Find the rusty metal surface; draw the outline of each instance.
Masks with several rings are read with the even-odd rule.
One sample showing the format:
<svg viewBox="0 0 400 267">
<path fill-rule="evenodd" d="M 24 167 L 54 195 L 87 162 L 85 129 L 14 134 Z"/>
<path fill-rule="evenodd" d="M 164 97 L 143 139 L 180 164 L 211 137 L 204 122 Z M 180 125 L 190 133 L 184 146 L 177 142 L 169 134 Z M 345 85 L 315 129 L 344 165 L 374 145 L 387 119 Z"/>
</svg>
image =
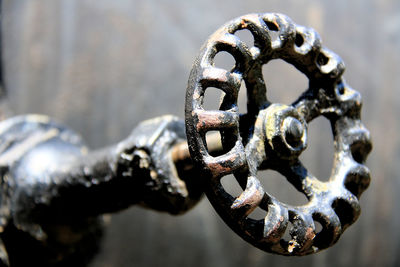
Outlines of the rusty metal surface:
<svg viewBox="0 0 400 267">
<path fill-rule="evenodd" d="M 262 250 L 285 255 L 304 255 L 314 253 L 333 245 L 347 227 L 356 221 L 360 213 L 359 198 L 370 182 L 370 170 L 363 164 L 372 147 L 369 132 L 360 121 L 361 95 L 347 85 L 342 76 L 344 65 L 340 57 L 321 45 L 321 39 L 313 29 L 297 25 L 284 15 L 275 13 L 244 15 L 229 22 L 215 32 L 202 47 L 191 72 L 187 91 L 185 116 L 190 154 L 204 171 L 207 196 L 224 221 L 241 237 Z M 298 157 L 307 146 L 307 127 L 317 116 L 323 116 L 330 121 L 334 140 L 334 163 L 329 181 L 323 182 L 309 172 Z M 293 65 L 308 77 L 310 87 L 290 106 L 268 102 L 266 88 L 261 69 L 263 65 L 275 59 L 282 59 Z M 269 188 L 263 188 L 256 172 L 263 169 L 271 169 L 283 174 L 293 186 L 307 197 L 308 203 L 301 206 L 287 205 L 268 193 Z M 213 86 L 223 91 L 218 111 L 204 109 L 206 91 Z M 212 155 L 207 146 L 206 133 L 215 130 L 220 132 L 224 149 L 219 155 Z M 244 191 L 236 197 L 228 193 L 221 182 L 222 177 L 233 173 Z M 235 63 L 232 69 L 223 69 L 215 64 L 215 57 L 224 50 L 234 57 Z M 247 114 L 239 110 L 237 101 L 242 82 L 247 89 Z M 249 46 L 235 34 L 241 30 L 251 31 L 255 43 Z M 249 217 L 258 206 L 266 212 L 263 219 L 255 220 Z M 322 230 L 317 231 L 315 222 L 322 224 Z M 284 234 L 288 230 L 291 238 L 284 239 Z"/>
</svg>

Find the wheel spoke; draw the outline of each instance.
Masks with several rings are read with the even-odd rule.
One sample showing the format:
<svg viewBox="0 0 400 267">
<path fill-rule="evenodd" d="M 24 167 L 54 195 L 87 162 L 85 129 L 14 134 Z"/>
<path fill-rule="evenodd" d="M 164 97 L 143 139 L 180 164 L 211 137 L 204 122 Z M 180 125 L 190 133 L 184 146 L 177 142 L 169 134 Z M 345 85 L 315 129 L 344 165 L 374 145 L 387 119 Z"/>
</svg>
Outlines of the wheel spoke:
<svg viewBox="0 0 400 267">
<path fill-rule="evenodd" d="M 283 174 L 292 185 L 299 191 L 305 194 L 307 198 L 311 198 L 315 194 L 316 190 L 318 191 L 322 191 L 326 190 L 326 186 L 321 182 L 312 174 L 305 167 L 299 159 L 295 163 L 286 162 L 286 164 L 282 164 L 278 171 Z"/>
<path fill-rule="evenodd" d="M 211 111 L 201 110 L 194 111 L 196 121 L 197 121 L 196 127 L 198 132 L 204 132 L 212 130 L 223 130 L 229 128 L 235 128 L 238 124 L 239 116 L 236 112 L 213 110 Z"/>
<path fill-rule="evenodd" d="M 297 111 L 304 119 L 307 123 L 314 119 L 315 118 L 320 115 L 320 103 L 315 96 L 315 93 L 310 89 L 309 89 L 301 95 L 292 105 Z"/>
<path fill-rule="evenodd" d="M 258 169 L 262 163 L 266 160 L 265 146 L 264 144 L 265 140 L 264 127 L 264 120 L 261 112 L 254 124 L 254 128 L 253 133 L 246 145 L 245 149 L 246 157 L 248 162 L 249 170 L 252 175 L 256 175 Z"/>
<path fill-rule="evenodd" d="M 266 94 L 267 90 L 263 77 L 262 72 L 262 65 L 257 65 L 249 72 L 245 80 L 245 82 L 247 93 L 247 109 L 249 114 L 257 114 L 260 109 L 265 106 L 268 102 Z"/>
</svg>

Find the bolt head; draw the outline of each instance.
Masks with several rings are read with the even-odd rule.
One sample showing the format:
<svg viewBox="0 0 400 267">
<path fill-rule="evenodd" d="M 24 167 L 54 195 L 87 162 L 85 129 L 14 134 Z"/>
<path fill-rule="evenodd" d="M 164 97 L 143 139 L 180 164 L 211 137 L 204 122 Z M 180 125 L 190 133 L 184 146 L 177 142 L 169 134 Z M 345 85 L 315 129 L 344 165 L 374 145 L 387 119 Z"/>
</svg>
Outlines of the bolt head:
<svg viewBox="0 0 400 267">
<path fill-rule="evenodd" d="M 272 104 L 267 108 L 265 118 L 265 129 L 266 143 L 281 157 L 286 158 L 290 158 L 294 156 L 298 156 L 307 146 L 307 124 L 297 111 L 293 107 L 280 104 Z"/>
<path fill-rule="evenodd" d="M 302 145 L 302 141 L 303 135 L 305 130 L 302 122 L 296 118 L 291 116 L 289 116 L 283 120 L 283 126 L 282 124 L 283 130 L 284 138 L 287 144 L 294 148 L 298 147 Z"/>
</svg>

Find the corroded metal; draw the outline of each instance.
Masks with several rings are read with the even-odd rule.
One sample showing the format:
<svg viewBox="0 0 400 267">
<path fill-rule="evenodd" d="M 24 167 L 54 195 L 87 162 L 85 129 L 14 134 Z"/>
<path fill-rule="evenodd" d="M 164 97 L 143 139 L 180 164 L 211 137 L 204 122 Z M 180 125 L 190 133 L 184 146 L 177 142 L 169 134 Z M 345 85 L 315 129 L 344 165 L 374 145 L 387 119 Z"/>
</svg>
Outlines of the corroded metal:
<svg viewBox="0 0 400 267">
<path fill-rule="evenodd" d="M 312 29 L 297 25 L 284 15 L 267 13 L 242 16 L 229 22 L 215 32 L 204 44 L 190 74 L 186 96 L 185 120 L 189 149 L 193 159 L 202 170 L 208 198 L 221 217 L 241 237 L 262 250 L 283 255 L 304 255 L 316 252 L 333 245 L 348 226 L 355 222 L 360 213 L 359 197 L 370 183 L 370 173 L 364 162 L 372 147 L 369 133 L 360 120 L 361 102 L 360 94 L 348 86 L 342 77 L 345 67 L 340 57 L 321 45 L 320 36 Z M 307 145 L 307 125 L 318 116 L 324 116 L 330 121 L 334 140 L 334 161 L 330 181 L 323 182 L 309 172 L 298 158 Z M 274 59 L 281 59 L 291 64 L 308 77 L 310 87 L 290 106 L 268 102 L 266 88 L 261 69 L 263 65 Z M 308 198 L 308 203 L 301 206 L 286 205 L 267 192 L 269 188 L 263 188 L 256 175 L 259 169 L 273 169 L 284 175 L 291 184 Z M 212 86 L 223 91 L 219 110 L 205 110 L 203 101 L 205 93 Z M 244 191 L 237 197 L 230 195 L 221 184 L 221 177 L 233 173 Z M 206 134 L 211 131 L 220 131 L 223 150 L 217 155 L 211 153 L 207 143 Z M 222 69 L 214 64 L 215 55 L 224 51 L 234 56 L 235 64 L 232 69 Z M 237 102 L 240 87 L 244 83 L 247 90 L 247 114 L 241 114 Z M 236 34 L 240 30 L 248 30 L 254 38 L 254 43 L 250 48 Z M 249 215 L 258 207 L 265 211 L 265 218 L 260 220 L 250 219 Z M 318 233 L 314 222 L 319 222 L 324 228 Z M 291 238 L 284 240 L 285 231 L 289 231 Z"/>
<path fill-rule="evenodd" d="M 174 214 L 183 213 L 195 205 L 202 197 L 203 191 L 198 174 L 192 169 L 177 169 L 172 159 L 172 148 L 185 140 L 184 122 L 176 117 L 166 115 L 140 123 L 128 138 L 115 145 L 96 151 L 89 151 L 79 135 L 45 116 L 39 115 L 27 115 L 10 118 L 0 123 L 0 175 L 1 179 L 0 200 L 0 264 L 15 266 L 66 266 L 81 265 L 89 260 L 97 250 L 101 236 L 102 228 L 101 214 L 118 211 L 134 204 L 160 211 L 164 211 Z"/>
<path fill-rule="evenodd" d="M 285 255 L 303 255 L 313 253 L 333 245 L 347 227 L 357 219 L 360 213 L 358 198 L 369 185 L 370 177 L 369 171 L 363 164 L 371 148 L 369 133 L 360 121 L 361 95 L 349 87 L 342 77 L 344 65 L 339 57 L 322 46 L 319 36 L 314 30 L 296 25 L 288 18 L 279 14 L 251 14 L 231 21 L 217 31 L 204 45 L 191 73 L 186 98 L 186 130 L 188 144 L 185 139 L 184 122 L 173 116 L 164 116 L 140 123 L 128 138 L 113 146 L 94 151 L 88 149 L 79 135 L 45 116 L 28 115 L 11 118 L 0 122 L 0 266 L 49 266 L 68 266 L 85 264 L 96 251 L 102 231 L 102 214 L 121 210 L 135 204 L 173 214 L 183 213 L 198 203 L 204 190 L 214 207 L 230 227 L 243 238 L 262 250 Z M 330 120 L 334 137 L 335 154 L 332 174 L 329 181 L 323 182 L 312 176 L 298 158 L 307 147 L 307 126 L 317 116 L 323 116 Z M 309 78 L 309 88 L 291 105 L 269 102 L 266 96 L 266 88 L 260 67 L 274 59 L 282 59 L 293 65 Z M 257 177 L 257 170 L 274 169 L 282 175 L 310 200 L 304 206 L 293 206 L 282 203 L 263 188 Z M 217 87 L 224 93 L 218 110 L 204 110 L 204 94 L 209 87 Z M 233 173 L 244 191 L 237 197 L 230 195 L 221 184 L 221 177 Z M 228 71 L 214 65 L 214 57 L 223 50 L 235 57 L 236 65 Z M 239 89 L 244 82 L 247 90 L 247 114 L 241 114 L 237 104 Z M 255 39 L 250 48 L 234 34 L 240 30 L 249 30 Z M 265 211 L 265 218 L 260 221 L 249 218 L 258 206 Z M 315 222 L 322 224 L 323 229 L 317 233 Z M 202 169 L 200 173 L 193 164 L 193 160 Z M 285 239 L 284 234 L 288 230 L 291 238 Z M 219 131 L 220 135 L 208 135 L 213 131 Z"/>
</svg>

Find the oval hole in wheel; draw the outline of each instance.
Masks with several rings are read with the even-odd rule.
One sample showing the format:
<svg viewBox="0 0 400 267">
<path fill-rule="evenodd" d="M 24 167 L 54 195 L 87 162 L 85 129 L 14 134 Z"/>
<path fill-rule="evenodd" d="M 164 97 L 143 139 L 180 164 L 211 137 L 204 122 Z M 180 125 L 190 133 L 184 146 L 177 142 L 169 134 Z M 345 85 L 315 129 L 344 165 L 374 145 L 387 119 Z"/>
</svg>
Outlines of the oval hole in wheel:
<svg viewBox="0 0 400 267">
<path fill-rule="evenodd" d="M 242 189 L 234 176 L 235 175 L 230 174 L 221 178 L 221 184 L 225 191 L 232 196 L 236 198 L 237 197 L 243 192 L 243 189 Z"/>
<path fill-rule="evenodd" d="M 251 49 L 254 45 L 254 37 L 252 33 L 248 30 L 247 29 L 243 29 L 235 32 L 235 34 L 240 40 L 246 44 L 249 49 Z"/>
<path fill-rule="evenodd" d="M 292 64 L 287 63 L 280 59 L 272 60 L 262 66 L 262 71 L 264 79 L 267 89 L 267 97 L 270 102 L 275 103 L 279 103 L 289 105 L 298 99 L 301 95 L 304 92 L 308 89 L 309 85 L 309 81 L 307 77 L 301 72 L 295 68 Z"/>
<path fill-rule="evenodd" d="M 313 120 L 308 124 L 308 135 L 307 140 L 308 144 L 306 149 L 302 153 L 300 156 L 300 159 L 309 172 L 311 172 L 315 176 L 321 181 L 328 181 L 331 175 L 333 162 L 334 158 L 334 151 L 333 136 L 330 122 L 324 117 L 320 116 Z"/>
<path fill-rule="evenodd" d="M 206 110 L 219 110 L 222 97 L 226 94 L 220 89 L 215 87 L 207 87 L 204 94 L 203 101 L 203 108 Z"/>
<path fill-rule="evenodd" d="M 296 189 L 284 176 L 277 172 L 272 170 L 265 170 L 257 172 L 257 177 L 260 181 L 265 191 L 269 194 L 273 196 L 281 202 L 291 205 L 296 206 L 304 205 L 308 203 L 308 200 L 304 194 L 296 190 Z"/>
<path fill-rule="evenodd" d="M 214 58 L 214 66 L 217 68 L 226 69 L 224 70 L 230 71 L 235 67 L 236 61 L 234 57 L 229 52 L 223 51 L 221 51 L 217 53 Z"/>
</svg>

